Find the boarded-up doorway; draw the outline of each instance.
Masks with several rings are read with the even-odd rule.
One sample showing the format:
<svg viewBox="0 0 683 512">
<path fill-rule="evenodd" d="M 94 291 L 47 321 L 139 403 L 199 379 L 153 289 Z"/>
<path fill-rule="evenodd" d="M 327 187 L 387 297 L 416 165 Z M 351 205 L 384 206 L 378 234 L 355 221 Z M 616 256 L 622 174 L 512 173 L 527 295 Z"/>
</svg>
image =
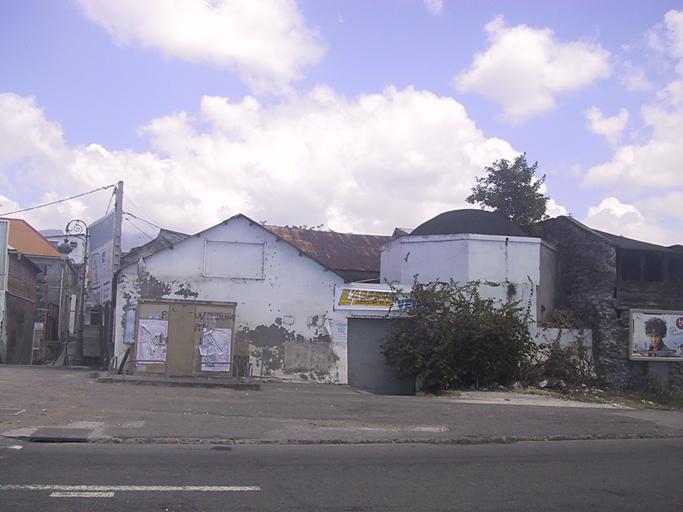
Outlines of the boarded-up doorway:
<svg viewBox="0 0 683 512">
<path fill-rule="evenodd" d="M 232 335 L 234 331 L 235 303 L 199 301 L 195 302 L 179 301 L 145 301 L 138 304 L 138 318 L 136 327 L 134 355 L 136 373 L 161 373 L 172 377 L 205 376 L 224 376 L 232 373 Z"/>
</svg>

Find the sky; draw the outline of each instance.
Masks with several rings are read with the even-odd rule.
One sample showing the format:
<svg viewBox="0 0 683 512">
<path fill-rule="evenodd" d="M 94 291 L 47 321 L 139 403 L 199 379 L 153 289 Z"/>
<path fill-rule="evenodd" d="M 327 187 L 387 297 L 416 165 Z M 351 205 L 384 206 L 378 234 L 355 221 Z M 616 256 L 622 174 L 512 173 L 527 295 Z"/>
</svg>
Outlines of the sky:
<svg viewBox="0 0 683 512">
<path fill-rule="evenodd" d="M 200 231 L 238 213 L 275 225 L 320 226 L 342 232 L 390 234 L 396 226 L 411 228 L 444 211 L 471 206 L 464 200 L 487 165 L 525 153 L 545 176 L 550 216 L 568 214 L 594 228 L 663 245 L 683 244 L 683 1 L 659 0 L 486 0 L 472 1 L 424 0 L 145 0 L 7 0 L 0 5 L 0 215 L 124 181 L 125 246 L 146 242 L 159 226 L 188 233 Z M 111 209 L 111 188 L 53 206 L 18 214 L 39 229 L 61 228 L 73 217 L 92 222 Z"/>
</svg>

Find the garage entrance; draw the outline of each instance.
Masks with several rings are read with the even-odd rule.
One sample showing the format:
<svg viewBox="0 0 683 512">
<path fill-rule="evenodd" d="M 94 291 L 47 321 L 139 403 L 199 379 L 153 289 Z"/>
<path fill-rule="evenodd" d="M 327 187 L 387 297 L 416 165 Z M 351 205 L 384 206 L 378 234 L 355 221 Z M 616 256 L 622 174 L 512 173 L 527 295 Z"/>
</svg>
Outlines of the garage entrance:
<svg viewBox="0 0 683 512">
<path fill-rule="evenodd" d="M 416 392 L 414 379 L 403 379 L 398 377 L 394 368 L 387 364 L 385 357 L 380 350 L 385 337 L 397 326 L 398 319 L 372 318 L 357 318 L 349 317 L 348 322 L 348 380 L 350 385 L 376 394 L 397 395 L 412 395 Z"/>
</svg>

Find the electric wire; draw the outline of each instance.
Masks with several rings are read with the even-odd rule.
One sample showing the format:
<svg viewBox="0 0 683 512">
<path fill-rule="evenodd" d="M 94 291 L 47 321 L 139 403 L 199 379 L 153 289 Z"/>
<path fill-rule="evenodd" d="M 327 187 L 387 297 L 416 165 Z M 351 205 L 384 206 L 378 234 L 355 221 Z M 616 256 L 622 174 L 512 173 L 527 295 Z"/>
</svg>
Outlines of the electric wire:
<svg viewBox="0 0 683 512">
<path fill-rule="evenodd" d="M 113 199 L 116 195 L 117 189 L 115 186 L 114 190 L 111 195 L 108 203 L 107 208 L 105 212 L 105 217 L 108 213 Z"/>
<path fill-rule="evenodd" d="M 42 204 L 23 209 L 12 211 L 0 213 L 0 216 L 2 216 L 14 214 L 33 210 L 57 204 L 74 199 L 88 195 L 101 190 L 105 190 L 117 186 L 113 184 L 107 186 L 101 187 L 90 191 L 65 198 L 47 203 Z"/>
<path fill-rule="evenodd" d="M 154 227 L 158 229 L 163 229 L 162 227 L 158 225 L 144 219 L 133 214 L 129 212 L 125 212 L 123 213 L 132 217 L 142 221 L 149 225 Z"/>
<path fill-rule="evenodd" d="M 150 235 L 134 223 L 128 218 L 124 216 L 124 220 L 127 222 L 136 229 L 151 240 L 154 240 L 154 237 Z"/>
<path fill-rule="evenodd" d="M 144 209 L 138 205 L 135 201 L 133 201 L 131 197 L 127 196 L 126 201 L 130 202 L 139 212 L 143 213 L 147 217 L 151 219 L 153 220 L 151 221 L 157 221 L 148 213 L 150 212 L 145 209 Z M 143 220 L 145 219 L 141 219 L 139 220 Z M 155 225 L 155 227 L 159 227 L 157 226 Z"/>
</svg>

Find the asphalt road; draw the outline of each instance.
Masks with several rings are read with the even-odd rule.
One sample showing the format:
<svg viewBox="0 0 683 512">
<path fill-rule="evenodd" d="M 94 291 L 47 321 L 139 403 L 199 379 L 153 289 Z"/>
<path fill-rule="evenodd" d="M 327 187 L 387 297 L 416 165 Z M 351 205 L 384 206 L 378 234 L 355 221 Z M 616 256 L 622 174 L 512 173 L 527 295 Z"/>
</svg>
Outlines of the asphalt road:
<svg viewBox="0 0 683 512">
<path fill-rule="evenodd" d="M 481 510 L 510 511 L 683 511 L 683 439 L 653 440 L 537 442 L 467 446 L 445 445 L 203 446 L 60 444 L 16 443 L 0 440 L 0 511 L 203 511 L 335 510 L 346 511 L 477 511 Z"/>
</svg>

